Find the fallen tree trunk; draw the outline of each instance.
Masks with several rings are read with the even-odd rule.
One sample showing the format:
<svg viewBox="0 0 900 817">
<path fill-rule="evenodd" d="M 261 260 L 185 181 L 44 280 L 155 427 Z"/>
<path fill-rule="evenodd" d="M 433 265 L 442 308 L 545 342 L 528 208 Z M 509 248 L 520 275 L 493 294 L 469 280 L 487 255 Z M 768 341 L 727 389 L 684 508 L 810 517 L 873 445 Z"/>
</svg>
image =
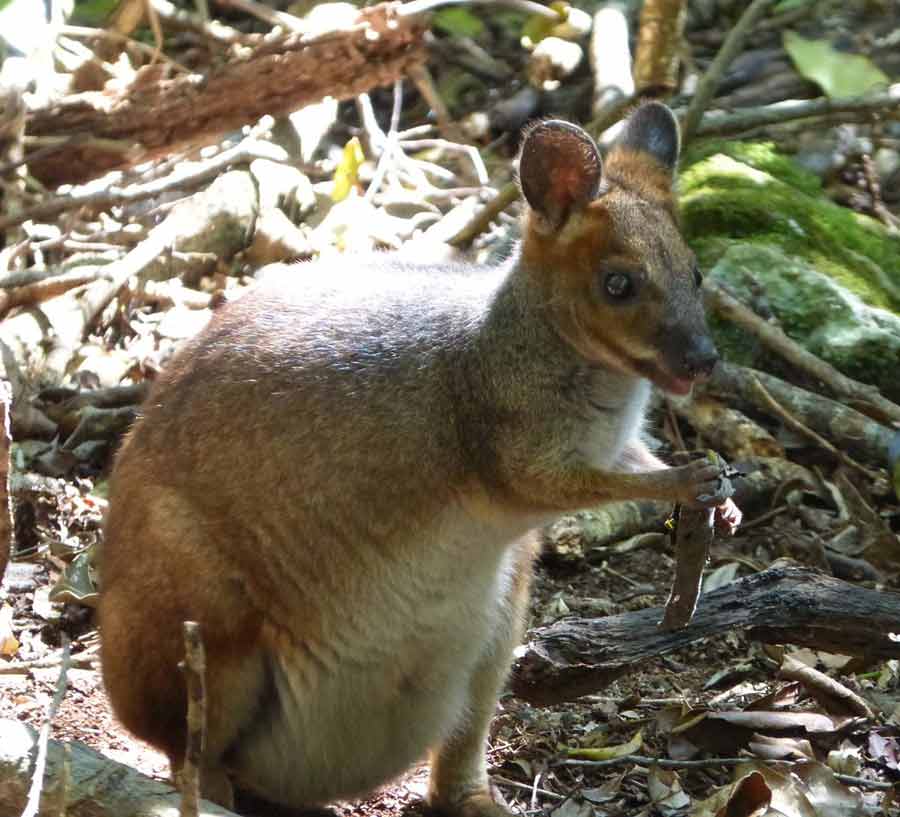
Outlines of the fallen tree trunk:
<svg viewBox="0 0 900 817">
<path fill-rule="evenodd" d="M 352 98 L 374 87 L 390 84 L 404 75 L 408 68 L 424 60 L 424 15 L 399 15 L 397 3 L 383 3 L 361 10 L 352 27 L 311 36 L 295 33 L 262 42 L 246 59 L 227 64 L 206 77 L 187 75 L 169 79 L 140 79 L 111 99 L 107 92 L 89 92 L 71 96 L 51 106 L 30 113 L 27 125 L 28 137 L 72 137 L 56 151 L 36 153 L 28 163 L 30 173 L 48 186 L 84 181 L 114 168 L 125 167 L 194 145 L 212 142 L 229 132 L 256 121 L 264 115 L 283 116 L 328 96 L 338 99 Z"/>
<path fill-rule="evenodd" d="M 537 705 L 558 703 L 598 691 L 642 660 L 661 655 L 703 639 L 735 630 L 748 630 L 750 636 L 764 641 L 794 643 L 846 654 L 888 658 L 900 657 L 900 643 L 888 634 L 900 631 L 900 595 L 863 588 L 799 566 L 776 566 L 702 596 L 691 622 L 684 628 L 670 633 L 659 628 L 664 608 L 658 607 L 601 618 L 570 618 L 530 631 L 531 640 L 515 664 L 510 687 L 517 696 Z"/>
<path fill-rule="evenodd" d="M 180 793 L 169 784 L 154 780 L 77 742 L 64 743 L 50 739 L 47 748 L 47 763 L 41 796 L 39 815 L 65 814 L 71 817 L 166 817 L 179 814 Z M 0 817 L 21 817 L 31 783 L 38 744 L 37 733 L 33 728 L 14 720 L 0 720 Z M 199 811 L 200 817 L 236 817 L 234 813 L 201 799 Z"/>
</svg>

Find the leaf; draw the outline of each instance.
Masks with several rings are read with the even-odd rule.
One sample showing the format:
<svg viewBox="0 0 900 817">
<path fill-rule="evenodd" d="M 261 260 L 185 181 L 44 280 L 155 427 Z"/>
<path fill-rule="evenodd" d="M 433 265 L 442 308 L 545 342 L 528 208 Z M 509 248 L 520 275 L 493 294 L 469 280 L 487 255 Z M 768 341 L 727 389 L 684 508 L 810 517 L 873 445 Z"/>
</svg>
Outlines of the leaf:
<svg viewBox="0 0 900 817">
<path fill-rule="evenodd" d="M 0 655 L 7 657 L 15 655 L 19 649 L 20 643 L 13 634 L 12 626 L 13 614 L 13 608 L 8 604 L 4 603 L 0 609 Z"/>
<path fill-rule="evenodd" d="M 462 37 L 476 38 L 484 32 L 485 28 L 483 21 L 466 8 L 458 7 L 447 7 L 436 12 L 432 18 L 433 27 L 445 33 Z"/>
<path fill-rule="evenodd" d="M 75 603 L 90 607 L 96 607 L 99 596 L 96 586 L 90 574 L 91 555 L 90 551 L 84 551 L 77 556 L 66 568 L 60 578 L 51 590 L 48 598 L 51 603 Z"/>
<path fill-rule="evenodd" d="M 830 98 L 846 98 L 860 96 L 880 85 L 888 85 L 889 78 L 868 58 L 862 55 L 850 54 L 835 50 L 827 40 L 809 40 L 791 32 L 784 32 L 784 46 L 800 74 L 804 77 L 818 84 Z"/>
<path fill-rule="evenodd" d="M 542 15 L 533 15 L 528 18 L 522 30 L 522 36 L 523 45 L 527 48 L 531 48 L 545 38 L 552 34 L 556 26 L 565 21 L 567 16 L 569 7 L 568 3 L 558 1 L 551 3 L 549 7 L 559 15 L 559 20 L 555 21 Z"/>
<path fill-rule="evenodd" d="M 571 748 L 567 750 L 567 755 L 570 757 L 597 761 L 598 760 L 609 760 L 627 755 L 634 754 L 639 751 L 643 743 L 642 731 L 639 730 L 631 740 L 624 744 L 610 746 L 599 748 Z"/>
<path fill-rule="evenodd" d="M 358 137 L 353 137 L 346 143 L 341 160 L 335 171 L 334 186 L 331 197 L 334 202 L 339 202 L 345 199 L 357 182 L 359 169 L 365 158 Z"/>
</svg>

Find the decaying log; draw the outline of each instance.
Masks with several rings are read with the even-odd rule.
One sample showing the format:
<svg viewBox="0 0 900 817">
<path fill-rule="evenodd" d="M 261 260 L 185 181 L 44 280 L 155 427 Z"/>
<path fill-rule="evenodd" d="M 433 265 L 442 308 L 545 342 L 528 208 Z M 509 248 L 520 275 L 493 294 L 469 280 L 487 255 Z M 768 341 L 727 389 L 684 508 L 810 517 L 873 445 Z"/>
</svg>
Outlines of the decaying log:
<svg viewBox="0 0 900 817">
<path fill-rule="evenodd" d="M 697 395 L 692 400 L 673 402 L 672 407 L 677 414 L 687 420 L 701 436 L 707 445 L 731 460 L 741 460 L 751 457 L 784 457 L 784 449 L 771 434 L 741 412 L 707 396 Z"/>
<path fill-rule="evenodd" d="M 862 413 L 829 399 L 795 386 L 761 371 L 729 363 L 721 362 L 715 369 L 706 389 L 708 393 L 725 396 L 732 402 L 736 399 L 766 413 L 771 413 L 771 408 L 761 399 L 753 384 L 755 378 L 777 402 L 811 429 L 828 438 L 850 454 L 882 466 L 889 465 L 889 449 L 898 432 L 873 420 Z"/>
<path fill-rule="evenodd" d="M 171 785 L 151 779 L 128 767 L 107 758 L 78 742 L 66 744 L 52 740 L 48 742 L 47 765 L 41 799 L 40 815 L 65 814 L 71 817 L 159 817 L 179 814 L 180 794 Z M 0 817 L 20 817 L 30 785 L 37 746 L 37 735 L 33 728 L 14 720 L 0 720 Z M 203 817 L 237 817 L 231 812 L 201 799 L 199 814 Z M 64 746 L 69 746 L 69 757 L 65 758 Z M 63 773 L 64 762 L 68 765 L 67 775 Z M 66 779 L 63 792 L 59 781 Z"/>
<path fill-rule="evenodd" d="M 789 642 L 846 654 L 885 658 L 900 657 L 900 644 L 889 635 L 900 631 L 900 595 L 893 593 L 873 590 L 846 583 L 803 566 L 776 566 L 703 595 L 689 625 L 671 633 L 658 627 L 663 611 L 658 607 L 596 619 L 570 618 L 530 631 L 531 640 L 515 664 L 511 685 L 514 694 L 538 705 L 558 703 L 600 690 L 616 678 L 631 670 L 637 662 L 734 630 L 747 630 L 751 637 L 771 642 Z"/>
<path fill-rule="evenodd" d="M 408 67 L 423 61 L 425 21 L 421 15 L 400 15 L 397 3 L 383 3 L 361 10 L 352 27 L 311 36 L 294 33 L 268 40 L 255 48 L 247 58 L 225 65 L 207 76 L 189 75 L 166 79 L 141 77 L 114 98 L 102 91 L 77 94 L 29 115 L 27 130 L 29 137 L 73 137 L 64 148 L 29 161 L 29 172 L 49 186 L 93 178 L 112 168 L 128 166 L 194 145 L 212 141 L 265 115 L 285 115 L 327 96 L 346 100 L 374 87 L 390 84 L 404 75 Z"/>
</svg>

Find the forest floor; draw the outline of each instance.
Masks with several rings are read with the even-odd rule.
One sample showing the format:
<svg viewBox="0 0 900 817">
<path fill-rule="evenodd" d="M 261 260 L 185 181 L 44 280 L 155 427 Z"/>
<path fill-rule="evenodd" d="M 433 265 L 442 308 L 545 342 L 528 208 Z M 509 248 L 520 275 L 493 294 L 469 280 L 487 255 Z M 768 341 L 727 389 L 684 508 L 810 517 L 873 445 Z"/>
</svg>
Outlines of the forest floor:
<svg viewBox="0 0 900 817">
<path fill-rule="evenodd" d="M 629 762 L 607 768 L 559 765 L 571 748 L 589 747 L 627 747 L 639 731 L 644 741 L 617 752 L 654 758 L 697 758 L 701 748 L 716 756 L 743 756 L 744 730 L 720 725 L 712 746 L 690 746 L 673 734 L 672 727 L 689 713 L 742 710 L 774 693 L 783 697 L 783 711 L 809 712 L 813 700 L 790 691 L 791 683 L 776 679 L 776 661 L 758 644 L 736 631 L 640 664 L 598 694 L 556 706 L 534 707 L 508 694 L 502 697 L 492 728 L 489 756 L 491 771 L 500 794 L 517 814 L 554 813 L 559 817 L 649 814 L 701 814 L 699 802 L 731 781 L 733 769 L 712 759 L 698 768 L 686 768 L 662 782 L 648 779 L 648 768 Z M 160 780 L 168 776 L 166 757 L 131 736 L 114 718 L 103 688 L 97 653 L 98 638 L 89 608 L 68 605 L 62 616 L 45 602 L 51 585 L 59 578 L 59 562 L 50 555 L 41 561 L 13 565 L 4 581 L 14 600 L 20 643 L 16 672 L 5 673 L 0 664 L 0 718 L 17 718 L 39 728 L 58 684 L 61 631 L 74 635 L 65 699 L 53 721 L 53 739 L 84 742 L 108 757 Z M 607 615 L 665 604 L 675 565 L 673 550 L 667 548 L 619 553 L 597 564 L 548 552 L 536 566 L 530 625 L 541 626 L 570 613 L 588 616 Z M 859 760 L 850 770 L 883 786 L 898 779 L 896 726 L 882 721 L 811 735 L 811 755 L 824 760 L 835 753 Z M 421 812 L 428 771 L 423 763 L 363 801 L 333 806 L 344 817 L 378 817 Z M 735 574 L 757 561 L 775 559 L 773 525 L 767 522 L 713 545 L 710 568 Z M 62 492 L 41 523 L 71 532 L 97 526 L 100 516 L 70 492 Z M 837 670 L 848 659 L 795 647 L 790 653 L 802 662 Z M 878 813 L 885 792 L 863 788 L 852 795 L 860 810 L 845 813 Z M 795 740 L 804 730 L 796 723 L 779 733 L 782 741 Z M 844 680 L 866 696 L 856 677 Z"/>
</svg>

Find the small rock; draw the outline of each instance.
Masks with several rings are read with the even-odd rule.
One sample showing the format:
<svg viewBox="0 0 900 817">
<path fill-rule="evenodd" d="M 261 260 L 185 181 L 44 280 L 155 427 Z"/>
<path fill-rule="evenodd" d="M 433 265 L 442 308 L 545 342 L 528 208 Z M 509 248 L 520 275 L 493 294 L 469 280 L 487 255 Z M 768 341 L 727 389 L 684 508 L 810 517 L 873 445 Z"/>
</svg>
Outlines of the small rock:
<svg viewBox="0 0 900 817">
<path fill-rule="evenodd" d="M 312 210 L 317 204 L 311 181 L 303 172 L 293 166 L 275 162 L 265 159 L 257 159 L 250 163 L 250 171 L 257 182 L 259 190 L 259 207 L 261 212 L 269 209 L 280 208 L 292 220 L 298 220 Z"/>
<path fill-rule="evenodd" d="M 291 222 L 285 213 L 272 206 L 261 211 L 256 223 L 256 228 L 253 240 L 245 255 L 246 260 L 255 267 L 271 263 L 310 257 L 313 253 L 313 248 L 307 234 Z"/>
<path fill-rule="evenodd" d="M 529 59 L 527 70 L 527 75 L 531 84 L 540 89 L 549 91 L 558 88 L 561 81 L 571 75 L 579 67 L 585 53 L 579 44 L 556 37 L 547 37 L 536 46 Z"/>
</svg>

